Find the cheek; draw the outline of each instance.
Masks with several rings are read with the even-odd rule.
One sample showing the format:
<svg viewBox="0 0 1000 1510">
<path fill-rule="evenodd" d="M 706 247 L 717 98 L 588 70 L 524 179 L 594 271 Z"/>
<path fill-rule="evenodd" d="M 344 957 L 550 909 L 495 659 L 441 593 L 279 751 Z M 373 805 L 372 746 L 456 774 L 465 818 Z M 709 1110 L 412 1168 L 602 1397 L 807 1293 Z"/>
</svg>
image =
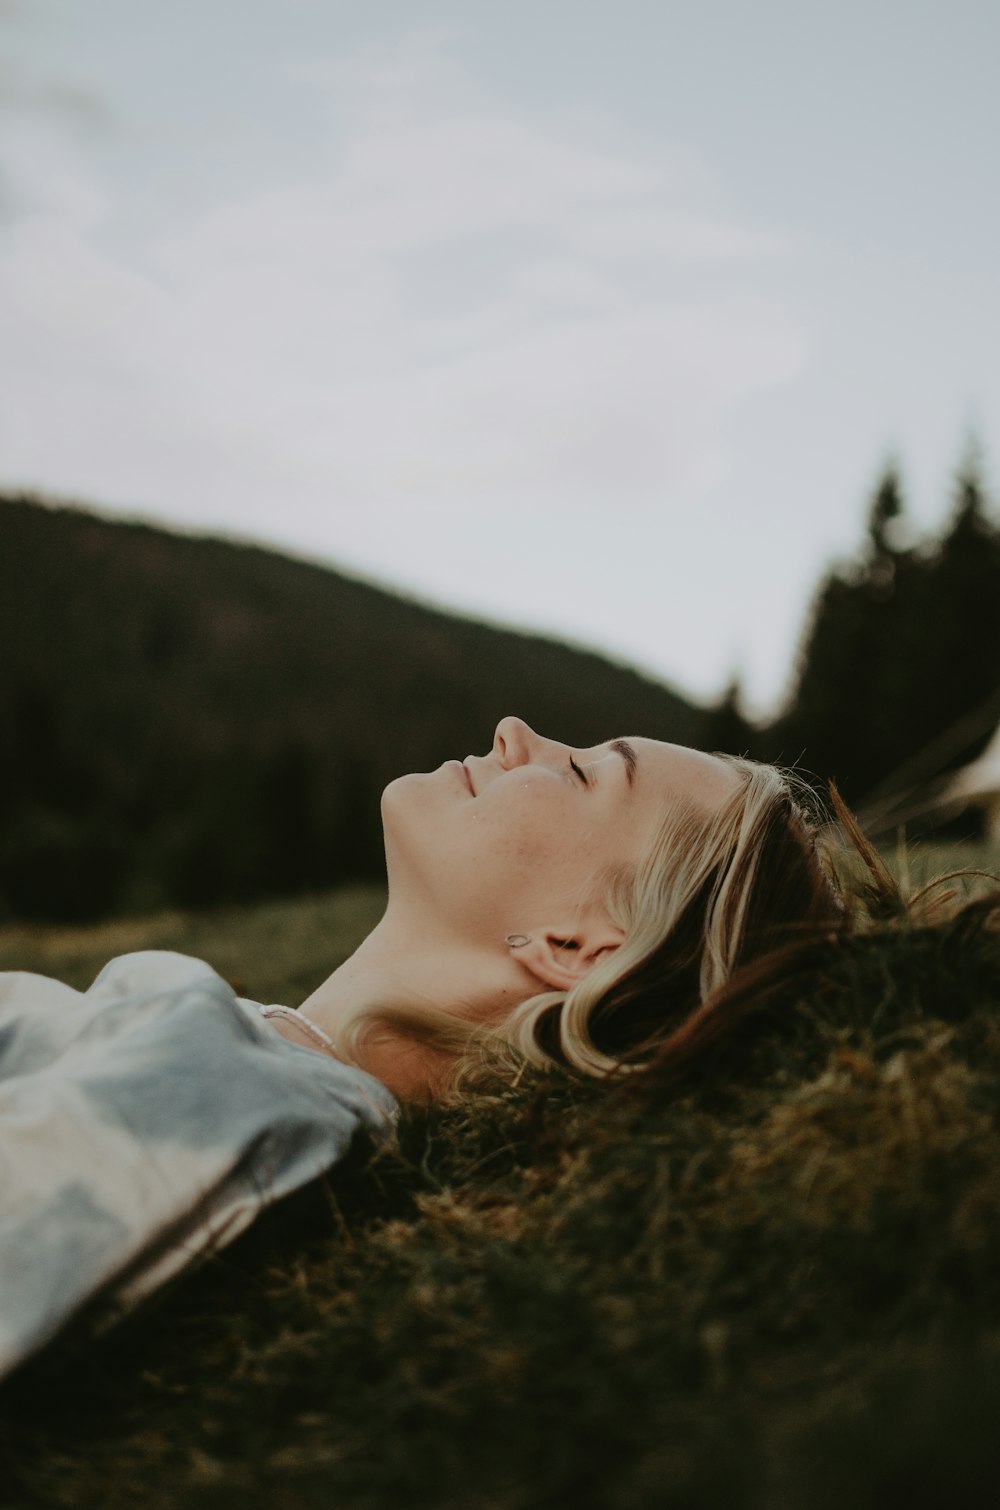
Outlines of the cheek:
<svg viewBox="0 0 1000 1510">
<path fill-rule="evenodd" d="M 580 815 L 562 788 L 550 778 L 518 780 L 472 801 L 462 800 L 434 775 L 406 775 L 389 784 L 383 793 L 382 810 L 387 864 L 399 898 L 412 884 L 423 901 L 467 928 L 480 929 L 487 918 L 495 931 L 497 915 L 512 905 L 535 904 L 574 887 L 590 861 L 594 835 L 589 823 L 581 830 Z"/>
<path fill-rule="evenodd" d="M 559 800 L 561 794 L 538 784 L 512 792 L 502 808 L 489 813 L 483 810 L 474 846 L 477 861 L 486 873 L 493 876 L 497 884 L 520 893 L 527 887 L 537 891 L 564 882 L 567 872 L 575 872 L 586 862 L 592 834 L 580 831 L 579 817 L 568 804 Z"/>
</svg>

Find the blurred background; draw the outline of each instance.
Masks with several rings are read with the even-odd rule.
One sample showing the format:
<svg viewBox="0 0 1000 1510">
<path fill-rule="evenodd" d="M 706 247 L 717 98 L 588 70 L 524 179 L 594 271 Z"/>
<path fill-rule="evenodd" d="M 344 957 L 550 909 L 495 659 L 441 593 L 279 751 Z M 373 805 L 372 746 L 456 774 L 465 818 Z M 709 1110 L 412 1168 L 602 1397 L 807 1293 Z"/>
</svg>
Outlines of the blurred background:
<svg viewBox="0 0 1000 1510">
<path fill-rule="evenodd" d="M 979 3 L 675 0 L 424 1 L 178 0 L 166 8 L 106 0 L 0 0 L 0 917 L 71 921 L 296 893 L 381 874 L 377 795 L 393 775 L 488 748 L 496 718 L 510 711 L 576 744 L 631 731 L 779 760 L 838 782 L 878 836 L 1000 833 L 1000 519 L 994 494 L 1000 400 L 1000 204 L 995 193 L 1000 9 Z"/>
</svg>

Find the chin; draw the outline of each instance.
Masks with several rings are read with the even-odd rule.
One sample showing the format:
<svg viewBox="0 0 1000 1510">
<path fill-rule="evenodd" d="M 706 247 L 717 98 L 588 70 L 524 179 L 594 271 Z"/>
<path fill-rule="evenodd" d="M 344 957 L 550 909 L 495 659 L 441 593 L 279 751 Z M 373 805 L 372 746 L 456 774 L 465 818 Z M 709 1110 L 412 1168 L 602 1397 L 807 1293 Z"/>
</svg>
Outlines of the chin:
<svg viewBox="0 0 1000 1510">
<path fill-rule="evenodd" d="M 426 868 L 429 844 L 432 853 L 434 825 L 428 811 L 426 787 L 421 791 L 421 782 L 427 779 L 418 773 L 396 778 L 385 787 L 381 800 L 381 812 L 385 861 L 390 890 L 395 896 L 406 895 L 414 885 L 422 892 L 426 891 L 428 883 Z"/>
<path fill-rule="evenodd" d="M 407 795 L 412 793 L 414 783 L 421 780 L 421 773 L 409 773 L 396 778 L 387 784 L 381 795 L 381 809 L 383 816 L 397 808 L 407 800 Z"/>
<path fill-rule="evenodd" d="M 383 789 L 380 806 L 383 831 L 387 846 L 395 836 L 400 841 L 416 821 L 418 828 L 423 827 L 420 821 L 426 806 L 419 800 L 421 785 L 427 778 L 419 773 L 412 773 L 394 779 Z"/>
</svg>

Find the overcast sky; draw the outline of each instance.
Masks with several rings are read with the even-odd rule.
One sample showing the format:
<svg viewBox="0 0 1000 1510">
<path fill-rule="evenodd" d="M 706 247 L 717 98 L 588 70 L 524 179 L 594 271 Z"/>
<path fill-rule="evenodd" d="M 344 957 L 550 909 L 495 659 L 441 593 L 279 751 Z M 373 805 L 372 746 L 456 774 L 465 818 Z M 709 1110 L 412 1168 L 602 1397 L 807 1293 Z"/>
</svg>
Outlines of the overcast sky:
<svg viewBox="0 0 1000 1510">
<path fill-rule="evenodd" d="M 994 494 L 1000 441 L 999 4 L 992 0 L 420 0 L 0 0 L 0 487 L 28 486 L 129 514 L 281 544 L 460 608 L 600 646 L 708 699 L 738 670 L 761 713 L 781 696 L 809 593 L 830 556 L 854 549 L 880 468 L 895 454 L 917 526 L 939 524 L 967 437 L 978 433 Z"/>
</svg>

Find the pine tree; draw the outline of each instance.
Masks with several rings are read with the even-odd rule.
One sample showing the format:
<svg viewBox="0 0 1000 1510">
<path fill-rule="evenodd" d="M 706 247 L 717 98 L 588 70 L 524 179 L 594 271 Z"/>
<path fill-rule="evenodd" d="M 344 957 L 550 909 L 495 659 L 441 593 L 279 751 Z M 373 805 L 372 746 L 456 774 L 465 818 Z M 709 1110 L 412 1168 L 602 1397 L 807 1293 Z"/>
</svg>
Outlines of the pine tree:
<svg viewBox="0 0 1000 1510">
<path fill-rule="evenodd" d="M 889 461 L 872 497 L 868 521 L 868 535 L 875 563 L 892 564 L 896 553 L 893 538 L 897 532 L 893 527 L 903 518 L 904 506 L 901 479 L 896 461 Z"/>
<path fill-rule="evenodd" d="M 819 587 L 800 656 L 795 690 L 786 713 L 767 731 L 767 751 L 773 758 L 802 759 L 805 768 L 835 777 L 846 795 L 856 803 L 893 787 L 896 773 L 913 765 L 914 757 L 1000 688 L 1000 528 L 989 515 L 978 448 L 972 446 L 958 472 L 950 525 L 940 543 L 908 548 L 897 543 L 904 514 L 903 492 L 896 463 L 887 465 L 871 498 L 865 542 L 854 561 L 833 567 Z M 953 765 L 976 753 L 955 745 Z"/>
<path fill-rule="evenodd" d="M 978 446 L 970 444 L 955 479 L 951 522 L 932 559 L 933 593 L 927 607 L 928 643 L 924 680 L 938 727 L 944 730 L 1000 690 L 1000 525 L 991 518 Z M 981 744 L 989 730 L 984 728 Z"/>
</svg>

